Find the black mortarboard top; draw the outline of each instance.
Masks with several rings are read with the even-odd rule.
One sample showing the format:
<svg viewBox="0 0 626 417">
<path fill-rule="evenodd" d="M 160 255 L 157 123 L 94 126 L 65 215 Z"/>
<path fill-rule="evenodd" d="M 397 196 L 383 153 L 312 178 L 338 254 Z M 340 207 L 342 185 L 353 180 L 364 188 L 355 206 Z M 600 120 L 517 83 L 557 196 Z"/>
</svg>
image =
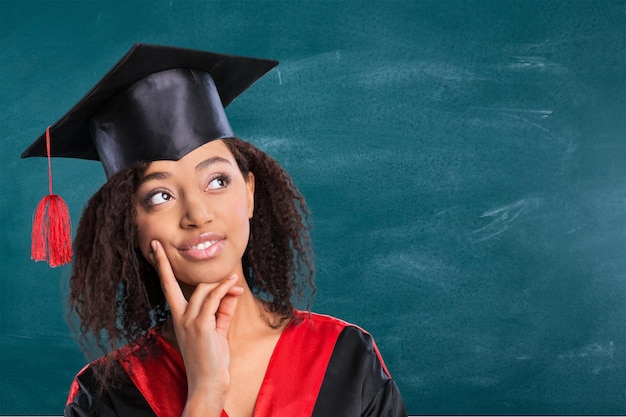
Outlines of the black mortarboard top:
<svg viewBox="0 0 626 417">
<path fill-rule="evenodd" d="M 50 128 L 50 156 L 102 160 L 107 177 L 140 161 L 177 160 L 192 150 L 212 140 L 234 136 L 223 109 L 235 98 L 276 65 L 278 61 L 228 55 L 159 45 L 135 44 L 74 107 Z M 21 154 L 22 158 L 34 156 L 47 157 L 45 132 Z"/>
</svg>

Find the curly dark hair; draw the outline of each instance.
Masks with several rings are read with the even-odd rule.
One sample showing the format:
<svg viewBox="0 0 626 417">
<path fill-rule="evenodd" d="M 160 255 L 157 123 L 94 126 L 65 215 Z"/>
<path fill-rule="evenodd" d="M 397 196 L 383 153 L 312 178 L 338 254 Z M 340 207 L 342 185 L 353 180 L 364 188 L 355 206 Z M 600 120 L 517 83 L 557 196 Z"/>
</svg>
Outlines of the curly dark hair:
<svg viewBox="0 0 626 417">
<path fill-rule="evenodd" d="M 79 322 L 79 332 L 83 349 L 88 352 L 95 345 L 101 354 L 113 352 L 124 344 L 135 341 L 148 333 L 151 328 L 166 320 L 169 313 L 156 271 L 138 250 L 136 216 L 133 196 L 139 185 L 148 164 L 142 163 L 115 173 L 91 198 L 86 205 L 79 223 L 74 244 L 75 255 L 70 282 L 70 312 Z M 294 298 L 307 299 L 306 306 L 310 307 L 315 292 L 313 258 L 310 242 L 310 214 L 305 201 L 290 177 L 276 161 L 249 143 L 237 138 L 223 140 L 233 155 L 245 179 L 250 171 L 255 176 L 254 214 L 251 220 L 249 241 L 242 260 L 246 280 L 255 294 L 266 301 L 268 310 L 278 315 L 282 321 L 293 318 Z M 101 361 L 95 371 L 103 388 L 115 383 L 114 361 Z M 281 323 L 267 323 L 275 326 Z"/>
</svg>

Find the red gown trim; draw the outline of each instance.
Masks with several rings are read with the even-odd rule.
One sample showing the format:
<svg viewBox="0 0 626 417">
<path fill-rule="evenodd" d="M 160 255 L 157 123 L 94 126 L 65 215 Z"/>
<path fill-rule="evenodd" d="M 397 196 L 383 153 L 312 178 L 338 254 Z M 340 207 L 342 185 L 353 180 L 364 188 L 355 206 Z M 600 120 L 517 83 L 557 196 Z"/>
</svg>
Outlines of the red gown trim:
<svg viewBox="0 0 626 417">
<path fill-rule="evenodd" d="M 332 317 L 313 314 L 309 317 L 308 313 L 296 313 L 301 322 L 289 326 L 284 330 L 271 358 L 266 374 L 257 399 L 254 417 L 279 417 L 308 416 L 312 414 L 326 371 L 328 363 L 333 352 L 338 336 L 347 324 Z"/>
<path fill-rule="evenodd" d="M 254 413 L 254 417 L 280 417 L 307 416 L 312 414 L 337 338 L 347 323 L 329 316 L 296 312 L 297 322 L 290 323 L 283 331 L 272 354 L 256 403 Z M 160 354 L 141 359 L 136 353 L 137 348 L 126 347 L 121 350 L 118 360 L 158 417 L 177 417 L 181 415 L 185 404 L 187 392 L 187 382 L 182 356 L 164 339 L 155 333 L 157 340 L 157 349 Z M 228 417 L 226 413 L 222 411 L 222 417 Z"/>
<path fill-rule="evenodd" d="M 181 416 L 186 402 L 187 384 L 185 369 L 181 355 L 163 338 L 152 331 L 151 336 L 156 337 L 157 349 L 158 354 L 142 357 L 137 354 L 138 347 L 125 347 L 120 350 L 118 360 L 147 402 L 158 417 Z"/>
</svg>

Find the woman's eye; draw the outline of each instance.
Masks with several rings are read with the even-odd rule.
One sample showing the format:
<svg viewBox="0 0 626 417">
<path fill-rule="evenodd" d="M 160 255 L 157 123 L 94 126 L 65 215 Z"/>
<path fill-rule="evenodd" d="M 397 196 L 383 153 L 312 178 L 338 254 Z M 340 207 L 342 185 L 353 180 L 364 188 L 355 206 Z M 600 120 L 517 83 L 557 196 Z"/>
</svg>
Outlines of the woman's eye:
<svg viewBox="0 0 626 417">
<path fill-rule="evenodd" d="M 228 181 L 227 178 L 221 177 L 217 177 L 209 182 L 207 189 L 218 189 L 226 187 L 228 185 Z"/>
<path fill-rule="evenodd" d="M 172 199 L 172 197 L 169 193 L 161 191 L 151 195 L 147 200 L 148 205 L 157 205 L 162 204 Z"/>
</svg>

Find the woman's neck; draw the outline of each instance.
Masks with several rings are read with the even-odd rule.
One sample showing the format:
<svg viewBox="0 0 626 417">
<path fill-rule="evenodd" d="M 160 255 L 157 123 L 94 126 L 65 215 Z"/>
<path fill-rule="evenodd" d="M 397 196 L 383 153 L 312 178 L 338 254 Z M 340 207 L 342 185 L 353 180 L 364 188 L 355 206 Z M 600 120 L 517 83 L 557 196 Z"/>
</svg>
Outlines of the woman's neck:
<svg viewBox="0 0 626 417">
<path fill-rule="evenodd" d="M 243 282 L 238 283 L 244 288 L 244 293 L 239 298 L 236 310 L 230 325 L 228 333 L 229 344 L 235 345 L 242 341 L 244 342 L 252 338 L 264 337 L 276 333 L 280 333 L 288 321 L 283 319 L 278 314 L 271 312 L 266 302 L 254 296 L 247 283 Z"/>
</svg>

